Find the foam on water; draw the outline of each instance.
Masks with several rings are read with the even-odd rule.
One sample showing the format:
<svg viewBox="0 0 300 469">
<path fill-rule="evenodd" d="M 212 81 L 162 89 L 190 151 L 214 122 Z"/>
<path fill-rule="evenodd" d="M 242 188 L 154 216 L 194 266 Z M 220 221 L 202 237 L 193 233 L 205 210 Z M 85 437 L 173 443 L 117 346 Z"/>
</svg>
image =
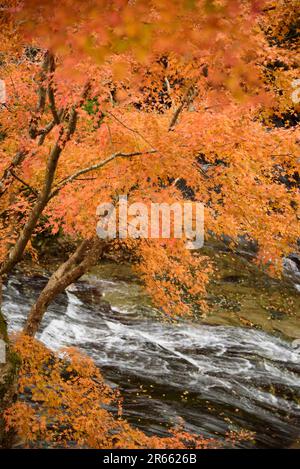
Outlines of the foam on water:
<svg viewBox="0 0 300 469">
<path fill-rule="evenodd" d="M 145 396 L 129 401 L 125 413 L 132 422 L 143 416 L 147 430 L 158 431 L 168 420 L 161 417 L 163 412 L 170 416 L 185 418 L 189 429 L 212 436 L 215 431 L 224 434 L 226 427 L 224 420 L 229 418 L 236 425 L 257 431 L 260 445 L 271 446 L 278 443 L 278 439 L 287 442 L 300 434 L 300 354 L 286 341 L 256 330 L 233 327 L 198 325 L 188 323 L 170 324 L 155 320 L 147 310 L 134 305 L 127 285 L 128 307 L 117 305 L 110 310 L 101 305 L 101 301 L 89 301 L 87 297 L 83 300 L 79 293 L 85 290 L 84 286 L 71 285 L 64 296 L 60 296 L 51 306 L 43 322 L 39 339 L 54 350 L 67 346 L 77 346 L 94 358 L 110 381 L 117 384 L 131 395 L 139 383 L 159 388 L 150 405 Z M 9 321 L 10 328 L 14 330 L 21 329 L 30 304 L 37 295 L 36 286 L 30 279 L 14 277 L 9 282 L 4 292 L 3 310 Z M 107 289 L 109 295 L 113 288 L 124 290 L 124 282 L 98 282 L 102 290 Z M 193 402 L 187 404 L 174 397 L 186 392 L 193 396 Z M 207 409 L 213 406 L 217 411 L 211 415 Z M 134 381 L 135 385 L 128 385 L 128 381 Z"/>
</svg>

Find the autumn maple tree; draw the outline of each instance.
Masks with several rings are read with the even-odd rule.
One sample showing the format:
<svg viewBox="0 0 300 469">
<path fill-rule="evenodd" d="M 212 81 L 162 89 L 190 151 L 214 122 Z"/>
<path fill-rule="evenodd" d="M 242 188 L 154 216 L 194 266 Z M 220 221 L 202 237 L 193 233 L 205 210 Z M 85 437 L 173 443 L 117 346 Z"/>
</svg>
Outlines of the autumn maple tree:
<svg viewBox="0 0 300 469">
<path fill-rule="evenodd" d="M 299 15 L 297 1 L 247 0 L 152 1 L 94 0 L 84 2 L 20 1 L 2 1 L 0 78 L 5 81 L 7 98 L 1 107 L 0 147 L 1 275 L 8 275 L 26 253 L 36 258 L 38 254 L 36 239 L 44 233 L 69 237 L 75 245 L 74 253 L 54 273 L 30 311 L 24 330 L 27 335 L 35 335 L 50 302 L 70 284 L 76 280 L 109 249 L 129 249 L 136 260 L 136 268 L 158 307 L 172 317 L 183 315 L 203 315 L 207 311 L 206 288 L 213 267 L 204 255 L 185 249 L 184 240 L 173 239 L 101 240 L 96 235 L 96 208 L 100 202 L 115 202 L 119 195 L 127 194 L 129 202 L 202 202 L 205 206 L 205 234 L 216 238 L 229 237 L 233 249 L 241 235 L 258 243 L 258 252 L 255 261 L 272 275 L 281 275 L 281 258 L 295 249 L 299 235 L 299 103 L 291 98 L 293 80 L 299 79 Z"/>
</svg>

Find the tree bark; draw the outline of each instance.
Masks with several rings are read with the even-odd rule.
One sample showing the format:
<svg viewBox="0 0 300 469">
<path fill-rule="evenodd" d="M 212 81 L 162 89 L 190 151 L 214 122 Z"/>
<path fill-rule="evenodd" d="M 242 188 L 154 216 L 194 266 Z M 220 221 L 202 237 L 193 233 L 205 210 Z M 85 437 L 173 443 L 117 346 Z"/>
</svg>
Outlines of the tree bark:
<svg viewBox="0 0 300 469">
<path fill-rule="evenodd" d="M 84 240 L 66 262 L 61 265 L 51 276 L 47 284 L 40 294 L 36 302 L 31 309 L 24 328 L 24 333 L 33 337 L 37 332 L 43 317 L 49 305 L 55 298 L 58 294 L 63 292 L 69 285 L 79 279 L 91 266 L 95 264 L 104 251 L 105 242 L 97 237 L 94 237 L 88 240 Z"/>
</svg>

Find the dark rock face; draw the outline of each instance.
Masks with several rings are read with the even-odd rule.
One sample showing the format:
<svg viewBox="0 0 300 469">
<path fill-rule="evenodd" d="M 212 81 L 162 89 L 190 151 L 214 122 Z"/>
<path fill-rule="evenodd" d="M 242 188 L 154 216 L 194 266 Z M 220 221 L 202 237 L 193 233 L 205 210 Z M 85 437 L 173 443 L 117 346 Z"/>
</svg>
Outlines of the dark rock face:
<svg viewBox="0 0 300 469">
<path fill-rule="evenodd" d="M 70 291 L 80 300 L 85 304 L 98 307 L 101 312 L 112 313 L 111 307 L 109 303 L 103 299 L 103 295 L 99 285 L 95 285 L 83 280 L 80 280 L 73 284 L 67 289 Z"/>
<path fill-rule="evenodd" d="M 283 259 L 283 261 L 284 275 L 295 284 L 296 288 L 300 290 L 300 255 L 297 253 L 292 253 L 287 257 Z"/>
</svg>

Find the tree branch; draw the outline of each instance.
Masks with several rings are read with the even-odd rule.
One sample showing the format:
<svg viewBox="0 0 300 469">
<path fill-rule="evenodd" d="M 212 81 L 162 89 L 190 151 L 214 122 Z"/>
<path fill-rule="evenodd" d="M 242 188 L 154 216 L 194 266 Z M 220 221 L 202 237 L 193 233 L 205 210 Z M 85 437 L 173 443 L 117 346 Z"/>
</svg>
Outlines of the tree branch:
<svg viewBox="0 0 300 469">
<path fill-rule="evenodd" d="M 53 273 L 44 289 L 43 289 L 35 303 L 32 307 L 28 316 L 24 329 L 24 333 L 31 336 L 34 336 L 38 330 L 43 317 L 49 305 L 58 294 L 63 292 L 69 285 L 77 280 L 93 265 L 97 262 L 98 258 L 102 255 L 105 248 L 105 242 L 96 236 L 95 236 L 87 240 L 83 240 L 76 250 L 65 263 L 64 263 Z"/>
<path fill-rule="evenodd" d="M 58 192 L 69 183 L 76 179 L 80 176 L 89 172 L 100 169 L 106 165 L 110 162 L 118 158 L 128 158 L 136 156 L 140 156 L 146 154 L 152 154 L 157 152 L 157 150 L 147 150 L 149 151 L 139 152 L 126 153 L 120 152 L 114 153 L 104 160 L 98 163 L 82 169 L 65 178 L 59 182 L 50 195 L 49 199 L 50 199 L 57 195 Z"/>
<path fill-rule="evenodd" d="M 38 191 L 31 186 L 14 173 L 14 171 L 12 170 L 10 170 L 11 175 L 22 184 L 26 187 L 27 187 L 37 198 L 39 194 Z"/>
<path fill-rule="evenodd" d="M 51 54 L 49 58 L 49 71 L 51 75 L 48 86 L 48 95 L 50 108 L 52 113 L 54 122 L 55 124 L 59 124 L 60 122 L 60 116 L 56 106 L 55 98 L 55 94 L 53 86 L 53 75 L 55 71 L 55 59 L 53 55 Z"/>
<path fill-rule="evenodd" d="M 0 197 L 2 197 L 6 192 L 13 179 L 12 176 L 11 171 L 18 166 L 21 165 L 25 158 L 28 154 L 28 150 L 19 150 L 15 155 L 12 161 L 8 167 L 4 170 L 2 177 L 0 181 Z"/>
<path fill-rule="evenodd" d="M 49 51 L 45 51 L 44 57 L 42 66 L 39 78 L 38 97 L 38 102 L 35 110 L 30 120 L 29 127 L 29 134 L 32 139 L 35 139 L 39 134 L 38 128 L 38 124 L 43 113 L 45 108 L 47 90 L 45 86 L 45 82 L 49 68 L 50 63 L 51 59 L 51 55 Z"/>
<path fill-rule="evenodd" d="M 169 126 L 169 131 L 173 130 L 173 129 L 177 122 L 179 117 L 183 110 L 185 106 L 187 106 L 193 101 L 197 94 L 197 90 L 196 90 L 194 85 L 191 85 L 187 90 L 180 105 L 177 107 L 171 119 Z"/>
<path fill-rule="evenodd" d="M 107 111 L 103 114 L 106 114 L 110 116 L 118 122 L 118 123 L 131 132 L 135 133 L 137 135 L 146 143 L 150 146 L 153 147 L 153 145 L 137 130 L 132 128 L 127 125 L 120 119 L 115 115 L 112 113 L 108 111 Z"/>
<path fill-rule="evenodd" d="M 78 103 L 72 107 L 69 116 L 69 120 L 67 128 L 62 127 L 58 137 L 48 157 L 46 170 L 43 187 L 39 194 L 26 222 L 15 244 L 10 251 L 0 267 L 0 276 L 10 271 L 22 257 L 23 253 L 39 219 L 50 198 L 53 182 L 59 158 L 68 141 L 69 141 L 76 129 L 77 117 L 77 109 L 85 100 L 90 88 L 90 84 L 88 82 L 84 88 L 82 95 Z"/>
</svg>

